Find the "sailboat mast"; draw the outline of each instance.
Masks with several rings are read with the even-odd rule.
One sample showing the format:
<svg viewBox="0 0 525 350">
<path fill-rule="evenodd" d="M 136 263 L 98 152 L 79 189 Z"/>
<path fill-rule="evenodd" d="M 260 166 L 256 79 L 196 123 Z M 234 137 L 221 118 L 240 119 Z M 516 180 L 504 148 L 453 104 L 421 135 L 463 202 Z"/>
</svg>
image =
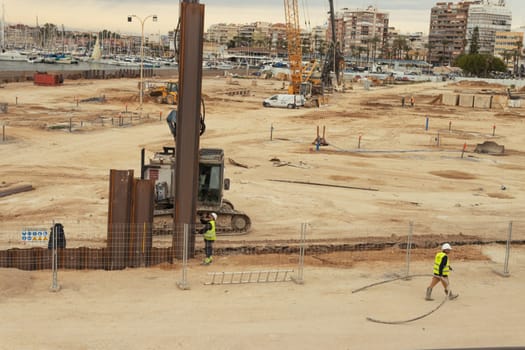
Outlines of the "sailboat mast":
<svg viewBox="0 0 525 350">
<path fill-rule="evenodd" d="M 2 49 L 2 51 L 5 47 L 5 28 L 4 30 L 5 24 L 5 6 L 3 2 L 2 4 L 2 21 L 0 27 L 0 49 Z"/>
</svg>

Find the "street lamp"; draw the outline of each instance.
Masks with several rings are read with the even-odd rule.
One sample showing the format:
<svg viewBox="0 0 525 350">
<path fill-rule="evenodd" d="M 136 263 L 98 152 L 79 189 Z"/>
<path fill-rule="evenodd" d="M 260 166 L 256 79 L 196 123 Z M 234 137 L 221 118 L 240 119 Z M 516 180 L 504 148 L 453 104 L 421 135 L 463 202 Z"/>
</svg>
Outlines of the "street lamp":
<svg viewBox="0 0 525 350">
<path fill-rule="evenodd" d="M 140 115 L 142 115 L 143 99 L 143 77 L 144 55 L 144 25 L 145 21 L 149 18 L 152 18 L 153 22 L 157 22 L 157 15 L 150 15 L 146 17 L 143 19 L 138 16 L 134 15 L 129 15 L 127 18 L 128 22 L 132 22 L 133 17 L 134 18 L 138 19 L 141 24 L 141 46 L 140 53 L 141 57 L 140 70 L 140 94 L 139 98 L 140 104 Z"/>
</svg>

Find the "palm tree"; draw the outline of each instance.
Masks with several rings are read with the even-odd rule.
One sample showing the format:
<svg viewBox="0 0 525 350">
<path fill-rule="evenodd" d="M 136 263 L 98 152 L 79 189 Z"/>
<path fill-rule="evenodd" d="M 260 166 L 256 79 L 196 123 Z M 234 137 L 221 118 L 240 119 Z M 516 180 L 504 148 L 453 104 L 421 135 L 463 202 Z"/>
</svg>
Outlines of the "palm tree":
<svg viewBox="0 0 525 350">
<path fill-rule="evenodd" d="M 425 61 L 428 63 L 430 63 L 431 53 L 434 47 L 432 44 L 433 43 L 428 42 L 427 44 L 424 44 L 424 46 L 426 50 L 426 56 Z"/>
<path fill-rule="evenodd" d="M 506 66 L 508 67 L 509 60 L 513 57 L 513 52 L 508 50 L 504 50 L 503 54 L 502 52 L 502 57 L 504 61 Z"/>
<path fill-rule="evenodd" d="M 42 39 L 41 46 L 45 48 L 50 48 L 54 46 L 56 37 L 57 35 L 57 29 L 56 25 L 48 23 L 45 23 L 43 27 L 41 28 L 40 29 L 41 37 Z"/>
<path fill-rule="evenodd" d="M 405 36 L 400 35 L 394 40 L 393 45 L 394 54 L 394 58 L 401 59 L 403 51 L 407 49 L 408 47 Z"/>
<path fill-rule="evenodd" d="M 370 39 L 370 40 L 372 44 L 372 62 L 375 62 L 376 55 L 377 45 L 381 40 L 377 35 Z"/>
<path fill-rule="evenodd" d="M 358 52 L 358 65 L 360 65 L 359 63 L 361 63 L 361 57 L 363 52 L 367 50 L 361 46 L 360 45 L 357 49 Z"/>
<path fill-rule="evenodd" d="M 446 56 L 448 46 L 450 43 L 450 41 L 446 39 L 443 39 L 441 42 L 443 50 L 442 49 L 442 54 L 440 58 L 441 65 L 443 66 L 444 64 L 445 58 L 446 60 L 447 54 Z M 450 61 L 449 64 L 450 66 Z"/>
<path fill-rule="evenodd" d="M 514 69 L 514 73 L 515 75 L 519 75 L 520 70 L 519 67 L 520 60 L 522 56 L 521 54 L 522 52 L 523 44 L 521 40 L 518 40 L 516 43 L 516 48 L 514 51 L 514 66 L 513 64 Z"/>
</svg>

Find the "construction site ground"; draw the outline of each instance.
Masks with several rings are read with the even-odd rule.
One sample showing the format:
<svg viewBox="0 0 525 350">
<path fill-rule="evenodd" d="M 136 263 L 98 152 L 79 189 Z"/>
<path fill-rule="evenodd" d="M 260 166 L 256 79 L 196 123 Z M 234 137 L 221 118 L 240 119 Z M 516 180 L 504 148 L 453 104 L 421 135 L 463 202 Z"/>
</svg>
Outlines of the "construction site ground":
<svg viewBox="0 0 525 350">
<path fill-rule="evenodd" d="M 252 229 L 247 235 L 219 237 L 216 248 L 257 245 L 259 254 L 218 255 L 211 266 L 200 266 L 201 250 L 190 263 L 188 292 L 177 289 L 181 263 L 121 271 L 59 271 L 60 292 L 50 293 L 51 273 L 0 269 L 0 315 L 6 315 L 5 326 L 0 328 L 0 349 L 77 349 L 170 348 L 259 349 L 378 348 L 408 349 L 504 346 L 524 346 L 525 340 L 520 322 L 525 309 L 521 296 L 525 289 L 525 249 L 519 244 L 525 240 L 525 190 L 522 179 L 525 168 L 524 108 L 478 109 L 440 105 L 438 96 L 449 92 L 506 94 L 506 87 L 486 84 L 449 82 L 375 86 L 368 90 L 355 81 L 345 93 L 334 93 L 321 108 L 271 109 L 262 107 L 262 99 L 284 91 L 280 81 L 220 77 L 206 77 L 203 82 L 207 130 L 200 140 L 201 147 L 224 148 L 227 160 L 226 175 L 232 182 L 226 198 L 252 218 Z M 52 221 L 64 222 L 68 247 L 102 247 L 106 244 L 109 169 L 132 169 L 139 177 L 141 147 L 150 153 L 175 144 L 164 119 L 170 107 L 145 99 L 142 117 L 138 113 L 137 80 L 67 81 L 60 87 L 37 87 L 28 82 L 7 84 L 0 89 L 0 103 L 8 102 L 8 112 L 0 115 L 0 192 L 28 184 L 34 189 L 0 197 L 0 249 L 23 248 L 15 228 L 33 224 L 48 227 Z M 209 271 L 239 271 L 280 269 L 298 269 L 298 254 L 263 254 L 266 247 L 298 243 L 302 223 L 307 223 L 307 244 L 303 284 L 285 283 L 206 286 Z M 367 317 L 390 321 L 409 320 L 439 307 L 444 295 L 441 287 L 436 287 L 432 303 L 423 300 L 437 249 L 445 240 L 453 243 L 451 287 L 461 297 L 447 302 L 426 318 L 396 325 L 372 323 Z M 355 289 L 407 273 L 404 244 L 410 232 L 414 235 L 409 272 L 418 276 L 351 293 Z M 504 155 L 474 154 L 476 144 L 491 140 L 506 147 Z M 509 262 L 511 275 L 506 278 L 494 273 L 503 269 L 505 246 L 511 220 L 513 244 Z M 344 249 L 344 244 L 375 243 L 376 250 Z M 415 96 L 415 107 L 401 106 L 401 98 Z M 329 145 L 316 148 L 317 129 Z M 171 238 L 155 237 L 157 246 L 171 243 Z M 324 253 L 320 244 L 343 247 Z"/>
</svg>

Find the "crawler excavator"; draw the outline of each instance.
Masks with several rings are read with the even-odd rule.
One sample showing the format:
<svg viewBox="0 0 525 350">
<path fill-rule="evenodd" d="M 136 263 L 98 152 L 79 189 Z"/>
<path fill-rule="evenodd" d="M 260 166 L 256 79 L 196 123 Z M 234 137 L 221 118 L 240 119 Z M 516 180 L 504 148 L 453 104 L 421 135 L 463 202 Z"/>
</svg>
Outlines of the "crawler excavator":
<svg viewBox="0 0 525 350">
<path fill-rule="evenodd" d="M 223 149 L 207 148 L 200 148 L 199 153 L 199 171 L 197 205 L 197 219 L 204 214 L 214 212 L 218 215 L 217 224 L 217 234 L 230 235 L 238 235 L 248 233 L 251 226 L 251 221 L 248 215 L 235 209 L 232 203 L 223 197 L 223 190 L 229 190 L 230 180 L 224 177 L 224 153 Z M 174 185 L 176 152 L 174 147 L 163 147 L 162 152 L 156 152 L 149 160 L 149 164 L 145 164 L 145 153 L 143 149 L 141 159 L 141 175 L 143 179 L 155 179 L 155 184 L 155 233 L 159 234 L 166 233 L 171 233 L 169 227 L 173 220 L 173 208 L 176 189 Z M 167 120 L 170 130 L 175 138 L 176 132 L 176 110 L 172 110 L 168 115 Z M 204 123 L 201 121 L 201 135 L 204 131 Z"/>
</svg>

